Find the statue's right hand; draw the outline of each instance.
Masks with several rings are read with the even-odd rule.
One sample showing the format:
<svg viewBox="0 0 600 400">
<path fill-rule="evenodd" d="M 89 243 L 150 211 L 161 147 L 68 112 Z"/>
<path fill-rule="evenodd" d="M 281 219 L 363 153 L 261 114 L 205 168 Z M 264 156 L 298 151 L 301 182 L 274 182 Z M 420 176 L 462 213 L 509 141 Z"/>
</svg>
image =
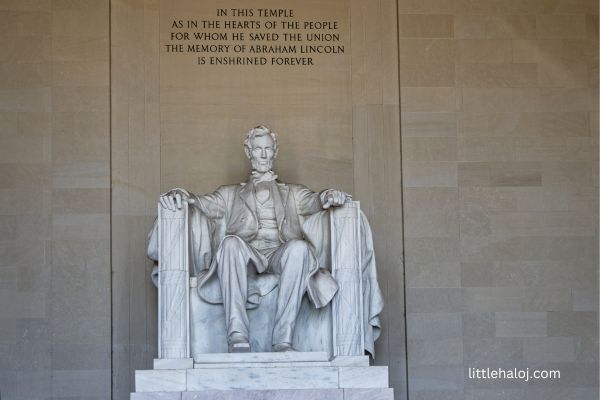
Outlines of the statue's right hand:
<svg viewBox="0 0 600 400">
<path fill-rule="evenodd" d="M 179 188 L 175 188 L 161 195 L 159 199 L 162 208 L 170 210 L 175 211 L 182 208 L 183 202 L 190 202 L 191 198 L 190 194 L 184 189 Z"/>
</svg>

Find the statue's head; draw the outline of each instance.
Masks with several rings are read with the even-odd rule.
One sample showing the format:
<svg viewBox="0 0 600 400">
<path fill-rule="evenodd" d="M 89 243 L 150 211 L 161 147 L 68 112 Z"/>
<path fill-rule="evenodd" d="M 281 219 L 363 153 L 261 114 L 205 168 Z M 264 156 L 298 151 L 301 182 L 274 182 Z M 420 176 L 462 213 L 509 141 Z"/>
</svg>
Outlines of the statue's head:
<svg viewBox="0 0 600 400">
<path fill-rule="evenodd" d="M 250 130 L 244 142 L 244 146 L 245 152 L 251 163 L 252 169 L 258 172 L 266 172 L 272 169 L 274 159 L 277 157 L 278 147 L 277 135 L 268 128 L 261 125 Z"/>
</svg>

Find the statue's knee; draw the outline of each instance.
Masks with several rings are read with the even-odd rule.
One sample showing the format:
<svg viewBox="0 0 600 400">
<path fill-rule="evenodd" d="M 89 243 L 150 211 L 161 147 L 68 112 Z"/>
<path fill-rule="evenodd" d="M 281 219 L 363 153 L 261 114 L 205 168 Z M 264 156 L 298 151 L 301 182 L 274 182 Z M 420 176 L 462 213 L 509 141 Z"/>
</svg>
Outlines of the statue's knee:
<svg viewBox="0 0 600 400">
<path fill-rule="evenodd" d="M 218 262 L 218 268 L 222 270 L 241 269 L 246 269 L 246 262 L 240 262 L 238 254 L 243 251 L 243 245 L 244 243 L 242 239 L 236 236 L 227 236 L 222 240 L 219 251 L 220 254 Z"/>
<path fill-rule="evenodd" d="M 235 236 L 227 236 L 222 240 L 221 245 L 221 247 L 223 251 L 227 251 L 232 250 L 237 252 L 240 247 L 241 242 L 240 244 L 241 239 L 239 237 Z"/>
<path fill-rule="evenodd" d="M 287 269 L 287 264 L 292 264 L 296 266 L 292 269 L 299 273 L 303 273 L 307 271 L 309 267 L 310 261 L 309 254 L 310 256 L 310 250 L 309 246 L 307 242 L 303 240 L 293 240 L 287 243 L 286 253 L 287 257 L 284 258 L 283 262 L 282 269 Z"/>
<path fill-rule="evenodd" d="M 307 242 L 303 240 L 292 240 L 287 243 L 287 251 L 291 254 L 295 255 L 296 256 L 300 256 L 305 254 L 309 254 L 310 250 Z"/>
</svg>

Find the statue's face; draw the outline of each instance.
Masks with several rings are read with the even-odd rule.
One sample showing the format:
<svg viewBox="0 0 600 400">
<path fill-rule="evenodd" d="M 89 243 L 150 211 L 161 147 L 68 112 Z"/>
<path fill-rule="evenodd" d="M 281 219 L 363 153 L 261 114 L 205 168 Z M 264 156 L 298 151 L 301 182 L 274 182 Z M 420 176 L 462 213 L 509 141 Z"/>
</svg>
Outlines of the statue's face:
<svg viewBox="0 0 600 400">
<path fill-rule="evenodd" d="M 272 169 L 273 163 L 275 156 L 274 142 L 270 135 L 266 135 L 253 138 L 251 142 L 252 147 L 249 156 L 253 170 L 263 173 Z"/>
</svg>

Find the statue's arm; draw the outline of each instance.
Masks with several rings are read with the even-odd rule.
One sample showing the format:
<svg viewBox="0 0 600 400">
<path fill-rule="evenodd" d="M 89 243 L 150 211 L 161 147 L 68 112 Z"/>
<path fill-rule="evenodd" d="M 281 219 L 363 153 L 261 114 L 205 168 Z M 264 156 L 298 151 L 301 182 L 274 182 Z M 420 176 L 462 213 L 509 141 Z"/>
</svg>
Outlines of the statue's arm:
<svg viewBox="0 0 600 400">
<path fill-rule="evenodd" d="M 301 185 L 297 185 L 297 189 L 295 192 L 295 196 L 297 204 L 298 210 L 299 215 L 306 216 L 311 215 L 323 210 L 323 204 L 321 200 L 321 195 L 324 191 L 319 193 L 311 190 L 306 187 Z"/>
<path fill-rule="evenodd" d="M 299 214 L 305 216 L 314 214 L 324 209 L 343 205 L 346 201 L 351 200 L 352 196 L 349 194 L 336 189 L 327 189 L 317 193 L 301 185 L 297 185 L 298 189 L 296 195 Z"/>
<path fill-rule="evenodd" d="M 182 205 L 182 202 L 186 202 L 200 210 L 206 217 L 215 219 L 223 217 L 226 209 L 226 202 L 224 196 L 224 192 L 222 187 L 212 193 L 203 195 L 196 195 L 184 189 L 178 188 L 173 189 L 166 193 L 160 196 L 160 203 L 163 208 L 173 210 L 180 209 Z"/>
<path fill-rule="evenodd" d="M 225 214 L 226 208 L 226 194 L 221 187 L 212 193 L 201 195 L 190 195 L 189 203 L 199 209 L 203 214 L 209 218 L 214 219 L 222 218 Z"/>
</svg>

